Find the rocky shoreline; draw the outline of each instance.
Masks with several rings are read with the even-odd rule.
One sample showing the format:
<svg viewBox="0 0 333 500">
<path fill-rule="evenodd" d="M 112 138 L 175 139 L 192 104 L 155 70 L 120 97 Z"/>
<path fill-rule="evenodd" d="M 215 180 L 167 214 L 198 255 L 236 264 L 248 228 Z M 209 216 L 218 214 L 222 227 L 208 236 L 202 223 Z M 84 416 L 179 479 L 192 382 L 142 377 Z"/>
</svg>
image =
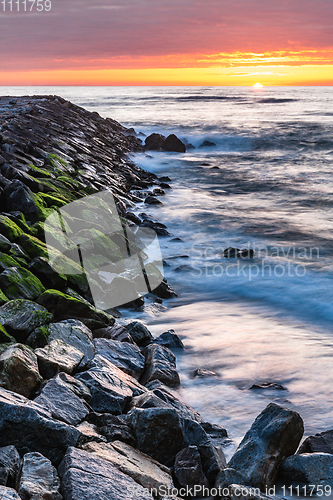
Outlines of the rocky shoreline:
<svg viewBox="0 0 333 500">
<path fill-rule="evenodd" d="M 311 484 L 324 488 L 333 486 L 333 430 L 307 438 L 298 450 L 304 432 L 303 421 L 298 413 L 272 403 L 258 416 L 228 464 L 221 447 L 228 431 L 213 423 L 205 422 L 199 413 L 178 398 L 173 389 L 180 385 L 174 350 L 182 349 L 182 342 L 172 329 L 155 339 L 145 325 L 135 319 L 123 324 L 116 308 L 106 312 L 96 309 L 86 275 L 57 273 L 50 265 L 44 234 L 44 222 L 51 213 L 76 200 L 107 190 L 112 191 L 120 218 L 133 228 L 150 227 L 161 237 L 169 236 L 167 228 L 143 213 L 140 218 L 133 213 L 136 203 L 157 204 L 165 189 L 169 189 L 168 179 L 160 178 L 137 167 L 127 154 L 133 151 L 144 151 L 145 147 L 133 131 L 108 118 L 104 119 L 57 96 L 0 97 L 0 495 L 0 499 L 90 500 L 213 497 L 230 499 L 274 496 L 276 482 L 309 490 Z M 184 152 L 185 145 L 175 136 L 164 137 L 154 133 L 146 142 L 146 149 L 161 149 Z M 149 295 L 149 300 L 159 302 L 174 296 L 174 290 L 163 280 Z M 120 243 L 109 239 L 99 230 L 99 249 L 108 245 L 118 252 Z M 142 307 L 144 299 L 139 297 L 127 305 L 133 309 Z M 82 215 L 81 222 L 93 224 Z M 99 259 L 105 256 L 100 249 Z"/>
</svg>

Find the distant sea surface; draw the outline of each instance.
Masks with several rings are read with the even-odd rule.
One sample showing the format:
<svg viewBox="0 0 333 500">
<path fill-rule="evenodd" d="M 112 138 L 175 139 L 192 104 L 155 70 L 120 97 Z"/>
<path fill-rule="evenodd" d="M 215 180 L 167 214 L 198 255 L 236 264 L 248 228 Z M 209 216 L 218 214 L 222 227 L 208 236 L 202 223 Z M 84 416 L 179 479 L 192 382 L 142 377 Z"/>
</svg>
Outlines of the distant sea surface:
<svg viewBox="0 0 333 500">
<path fill-rule="evenodd" d="M 106 117 L 110 117 L 147 135 L 155 131 L 166 135 L 173 133 L 196 146 L 184 154 L 153 152 L 134 156 L 137 164 L 159 175 L 171 177 L 172 188 L 162 199 L 164 205 L 157 207 L 140 206 L 138 212 L 146 211 L 166 224 L 173 237 L 161 238 L 166 276 L 180 297 L 170 301 L 165 309 L 148 308 L 142 316 L 155 335 L 172 328 L 181 336 L 188 349 L 177 357 L 182 380 L 181 395 L 207 419 L 225 426 L 234 442 L 226 451 L 230 455 L 254 419 L 269 402 L 273 401 L 297 410 L 303 418 L 307 435 L 333 428 L 333 107 L 333 87 L 272 87 L 260 89 L 241 87 L 90 87 L 1 88 L 2 95 L 57 94 Z M 221 254 L 226 247 L 251 248 L 256 252 L 253 260 L 225 259 Z M 192 377 L 196 367 L 215 371 L 219 377 L 201 379 Z M 250 389 L 253 385 L 268 382 L 281 384 L 286 390 Z M 205 139 L 216 144 L 210 148 L 198 148 Z"/>
</svg>

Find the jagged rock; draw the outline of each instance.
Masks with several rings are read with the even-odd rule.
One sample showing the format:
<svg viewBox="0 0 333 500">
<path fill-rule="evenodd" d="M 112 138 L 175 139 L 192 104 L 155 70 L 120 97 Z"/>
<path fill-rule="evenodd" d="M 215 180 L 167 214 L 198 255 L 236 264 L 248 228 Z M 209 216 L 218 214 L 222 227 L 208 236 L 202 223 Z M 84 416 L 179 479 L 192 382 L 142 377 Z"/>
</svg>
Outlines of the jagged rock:
<svg viewBox="0 0 333 500">
<path fill-rule="evenodd" d="M 229 247 L 223 251 L 222 256 L 222 257 L 229 258 L 234 258 L 245 259 L 254 258 L 255 255 L 253 249 L 243 249 L 241 250 L 236 248 L 230 247 Z"/>
<path fill-rule="evenodd" d="M 78 443 L 78 447 L 80 447 L 87 443 L 92 441 L 97 442 L 102 442 L 106 443 L 107 439 L 98 432 L 98 428 L 92 424 L 89 423 L 85 421 L 84 421 L 76 426 L 76 428 L 80 431 L 81 435 L 79 440 Z"/>
<path fill-rule="evenodd" d="M 21 246 L 15 243 L 14 242 L 11 246 L 10 253 L 12 255 L 16 258 L 23 259 L 27 262 L 29 259 L 28 255 L 26 254 Z M 21 259 L 20 262 L 23 262 Z"/>
<path fill-rule="evenodd" d="M 145 365 L 145 359 L 137 346 L 127 343 L 123 343 L 118 341 L 105 339 L 95 339 L 94 342 L 96 355 L 100 355 L 128 374 L 139 380 Z"/>
<path fill-rule="evenodd" d="M 61 372 L 72 374 L 78 367 L 84 357 L 84 353 L 76 348 L 58 339 L 54 339 L 47 345 L 43 348 L 39 348 L 34 351 L 38 359 L 38 364 L 40 372 L 44 379 L 49 379 Z"/>
<path fill-rule="evenodd" d="M 46 288 L 55 288 L 60 290 L 64 290 L 66 286 L 67 282 L 67 277 L 58 273 L 54 271 L 48 260 L 44 257 L 37 257 L 32 260 L 28 266 L 28 268 L 41 282 Z"/>
<path fill-rule="evenodd" d="M 8 217 L 6 215 L 0 214 L 0 234 L 1 234 L 5 237 L 11 242 L 13 242 L 21 235 L 23 231 L 19 228 L 19 226 Z"/>
<path fill-rule="evenodd" d="M 282 385 L 278 383 L 266 382 L 259 384 L 254 384 L 248 389 L 253 390 L 277 390 L 282 391 L 280 390 L 286 391 L 287 389 Z"/>
<path fill-rule="evenodd" d="M 122 472 L 133 478 L 136 482 L 140 484 L 145 488 L 150 490 L 153 488 L 157 490 L 163 486 L 170 489 L 174 487 L 171 475 L 171 470 L 127 444 L 120 441 L 115 442 L 106 444 L 100 443 L 89 443 L 83 447 L 83 449 L 109 462 Z"/>
<path fill-rule="evenodd" d="M 163 203 L 157 198 L 154 196 L 150 195 L 145 198 L 145 203 L 149 205 L 158 205 Z"/>
<path fill-rule="evenodd" d="M 178 152 L 182 153 L 186 152 L 186 146 L 176 135 L 172 134 L 166 138 L 161 147 L 164 150 L 172 152 Z"/>
<path fill-rule="evenodd" d="M 159 386 L 152 386 L 151 389 L 155 396 L 159 397 L 159 398 L 172 407 L 174 407 L 182 418 L 193 420 L 202 425 L 203 421 L 201 416 L 198 412 L 174 395 L 167 387 L 162 384 L 157 385 Z"/>
<path fill-rule="evenodd" d="M 1 233 L 0 236 L 0 252 L 4 252 L 6 253 L 10 251 L 12 245 L 10 241 L 4 236 Z"/>
<path fill-rule="evenodd" d="M 96 413 L 92 413 L 86 418 L 94 424 L 100 434 L 104 436 L 108 442 L 121 441 L 135 447 L 135 439 L 133 434 L 129 426 L 126 421 L 122 418 L 111 414 L 104 413 L 100 414 Z"/>
<path fill-rule="evenodd" d="M 299 454 L 308 453 L 313 453 L 317 452 L 333 454 L 333 430 L 328 430 L 321 433 L 318 433 L 313 436 L 307 437 L 301 445 L 297 453 Z"/>
<path fill-rule="evenodd" d="M 215 488 L 219 488 L 223 489 L 228 487 L 233 484 L 239 484 L 247 486 L 250 486 L 249 479 L 245 474 L 240 471 L 233 469 L 229 468 L 225 468 L 220 471 L 216 479 Z"/>
<path fill-rule="evenodd" d="M 194 377 L 203 378 L 217 377 L 217 374 L 214 372 L 206 369 L 198 368 L 200 369 L 196 369 L 193 374 Z"/>
<path fill-rule="evenodd" d="M 153 341 L 153 337 L 151 333 L 148 329 L 142 322 L 138 321 L 134 321 L 126 325 L 126 329 L 135 343 L 140 347 L 144 347 Z"/>
<path fill-rule="evenodd" d="M 3 486 L 0 485 L 0 496 L 1 500 L 22 500 L 14 489 Z"/>
<path fill-rule="evenodd" d="M 145 146 L 147 150 L 156 150 L 161 149 L 162 146 L 166 139 L 166 137 L 161 134 L 155 133 L 154 133 L 150 135 L 145 139 Z"/>
<path fill-rule="evenodd" d="M 8 299 L 13 300 L 20 298 L 30 300 L 35 300 L 44 292 L 45 288 L 42 284 L 39 279 L 26 269 L 16 267 L 12 267 L 4 270 L 0 275 L 0 287 L 8 298 Z"/>
<path fill-rule="evenodd" d="M 24 345 L 20 344 L 15 344 L 0 353 L 0 387 L 7 389 L 27 397 L 31 397 L 38 388 L 43 380 L 39 372 L 37 362 L 37 358 L 33 351 Z"/>
<path fill-rule="evenodd" d="M 14 338 L 8 334 L 5 328 L 0 324 L 0 344 L 14 343 L 16 342 Z M 1 294 L 0 292 L 0 296 L 1 298 Z"/>
<path fill-rule="evenodd" d="M 8 299 L 2 291 L 0 288 L 0 306 L 4 305 L 7 301 L 8 303 Z"/>
<path fill-rule="evenodd" d="M 84 399 L 89 404 L 91 400 L 91 394 L 87 386 L 82 382 L 65 373 L 59 373 L 55 379 L 59 384 L 71 390 L 75 395 L 81 399 Z"/>
<path fill-rule="evenodd" d="M 133 343 L 133 339 L 124 326 L 118 324 L 114 324 L 114 325 L 109 327 L 96 330 L 94 330 L 93 334 L 94 338 L 103 338 L 120 341 L 121 342 L 126 342 L 134 344 Z"/>
<path fill-rule="evenodd" d="M 175 462 L 173 470 L 178 483 L 182 487 L 187 486 L 192 489 L 195 485 L 205 486 L 203 487 L 209 488 L 209 484 L 207 479 L 204 473 L 202 468 L 201 459 L 200 455 L 196 446 L 191 446 L 186 448 L 179 452 L 176 456 Z"/>
<path fill-rule="evenodd" d="M 41 215 L 41 211 L 36 197 L 29 187 L 19 180 L 14 180 L 4 188 L 4 196 L 6 201 L 7 211 L 19 211 L 25 214 L 28 219 L 34 222 L 38 221 L 38 220 Z"/>
<path fill-rule="evenodd" d="M 175 297 L 177 295 L 170 285 L 163 281 L 159 286 L 152 291 L 154 294 L 163 299 L 167 299 Z"/>
<path fill-rule="evenodd" d="M 81 500 L 85 499 L 94 500 L 127 500 L 132 497 L 138 500 L 153 500 L 153 497 L 140 485 L 127 475 L 120 471 L 109 462 L 84 450 L 80 450 L 75 448 L 69 448 L 59 468 L 59 474 L 61 478 L 62 487 L 61 489 L 64 500 Z"/>
<path fill-rule="evenodd" d="M 56 470 L 50 461 L 38 452 L 32 452 L 24 455 L 17 488 L 20 496 L 22 500 L 38 500 L 42 499 L 53 500 L 62 500 L 62 497 L 60 493 L 60 480 Z"/>
<path fill-rule="evenodd" d="M 14 445 L 20 453 L 25 453 L 34 451 L 38 451 L 51 460 L 56 467 L 62 458 L 66 450 L 70 446 L 75 446 L 80 435 L 79 431 L 75 428 L 57 420 L 52 419 L 51 414 L 36 403 L 30 401 L 25 397 L 1 388 L 0 389 L 0 446 Z"/>
<path fill-rule="evenodd" d="M 320 485 L 322 489 L 326 486 L 333 487 L 333 455 L 326 453 L 307 453 L 305 454 L 299 454 L 286 458 L 282 463 L 279 470 L 279 477 L 287 487 L 291 486 L 303 488 L 308 486 L 307 491 L 311 491 L 310 485 Z"/>
<path fill-rule="evenodd" d="M 176 359 L 174 354 L 167 348 L 156 344 L 153 344 L 146 347 L 143 351 L 146 360 L 145 371 L 140 382 L 144 385 L 156 379 L 171 387 L 177 387 L 180 383 L 179 375 L 176 369 Z"/>
<path fill-rule="evenodd" d="M 5 486 L 13 487 L 15 485 L 16 477 L 20 463 L 20 457 L 17 450 L 14 446 L 7 446 L 0 449 L 0 485 Z M 0 499 L 1 497 L 1 490 L 0 492 Z"/>
<path fill-rule="evenodd" d="M 226 429 L 221 426 L 217 424 L 212 424 L 208 422 L 204 422 L 200 424 L 202 427 L 209 436 L 214 439 L 215 438 L 224 438 L 228 437 L 228 435 Z"/>
<path fill-rule="evenodd" d="M 205 148 L 214 147 L 217 145 L 213 142 L 208 140 L 206 140 L 198 147 L 201 148 Z"/>
<path fill-rule="evenodd" d="M 40 394 L 34 401 L 43 407 L 49 412 L 53 418 L 74 426 L 80 423 L 88 415 L 89 411 L 87 407 L 77 395 L 69 388 L 61 382 L 61 379 L 58 378 L 49 380 L 42 390 Z"/>
<path fill-rule="evenodd" d="M 125 216 L 127 220 L 131 221 L 132 222 L 138 226 L 141 224 L 141 220 L 138 216 L 131 212 L 126 212 Z M 0 248 L 1 250 L 1 246 Z"/>
<path fill-rule="evenodd" d="M 24 342 L 27 338 L 35 329 L 52 321 L 53 317 L 45 308 L 31 301 L 20 299 L 19 299 L 8 302 L 0 308 L 0 323 L 6 328 L 7 332 L 14 336 L 18 342 Z"/>
<path fill-rule="evenodd" d="M 240 444 L 235 454 L 230 461 L 228 467 L 241 471 L 248 476 L 252 486 L 260 488 L 264 490 L 274 484 L 276 477 L 278 468 L 283 459 L 295 453 L 303 434 L 304 430 L 303 421 L 299 414 L 295 412 L 282 407 L 274 403 L 270 403 L 256 419 Z"/>
<path fill-rule="evenodd" d="M 80 321 L 72 319 L 64 320 L 58 323 L 53 323 L 48 326 L 49 334 L 48 341 L 51 342 L 54 340 L 60 340 L 82 352 L 84 355 L 81 365 L 85 365 L 93 358 L 95 350 L 94 348 L 92 331 Z"/>
<path fill-rule="evenodd" d="M 153 341 L 170 349 L 174 348 L 178 348 L 182 349 L 184 348 L 184 344 L 175 332 L 171 329 L 166 332 L 163 333 Z"/>
<path fill-rule="evenodd" d="M 34 330 L 28 337 L 25 342 L 25 344 L 29 346 L 33 349 L 42 348 L 46 346 L 48 341 L 48 328 L 49 327 L 45 326 L 44 327 L 40 327 Z"/>
</svg>

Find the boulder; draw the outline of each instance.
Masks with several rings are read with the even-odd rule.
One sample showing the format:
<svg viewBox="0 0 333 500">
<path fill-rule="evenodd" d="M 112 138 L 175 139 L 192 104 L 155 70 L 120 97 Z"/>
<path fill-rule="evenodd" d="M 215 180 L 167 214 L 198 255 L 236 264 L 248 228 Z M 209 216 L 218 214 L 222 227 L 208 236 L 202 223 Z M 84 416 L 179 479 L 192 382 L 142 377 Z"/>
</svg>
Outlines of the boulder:
<svg viewBox="0 0 333 500">
<path fill-rule="evenodd" d="M 167 348 L 157 344 L 153 344 L 146 347 L 143 351 L 146 360 L 145 367 L 145 371 L 140 382 L 144 385 L 154 380 L 158 380 L 170 387 L 177 387 L 180 383 L 179 375 L 176 369 L 176 356 Z"/>
<path fill-rule="evenodd" d="M 163 299 L 167 299 L 175 297 L 177 295 L 170 285 L 167 283 L 163 281 L 161 284 L 152 291 L 156 296 L 161 298 Z"/>
<path fill-rule="evenodd" d="M 30 398 L 39 387 L 43 379 L 39 373 L 36 356 L 32 350 L 22 344 L 15 344 L 0 353 L 0 386 L 6 389 Z"/>
<path fill-rule="evenodd" d="M 128 500 L 132 498 L 138 500 L 153 500 L 153 497 L 140 485 L 127 475 L 122 472 L 109 462 L 89 452 L 70 447 L 68 450 L 59 468 L 59 473 L 62 485 L 61 490 L 64 500 L 81 500 L 85 499 L 94 500 Z"/>
<path fill-rule="evenodd" d="M 167 347 L 170 349 L 176 348 L 183 349 L 184 345 L 180 338 L 175 334 L 174 330 L 171 329 L 166 332 L 163 333 L 158 337 L 154 340 L 154 342 L 165 347 Z"/>
<path fill-rule="evenodd" d="M 253 249 L 243 249 L 241 250 L 233 247 L 229 247 L 223 251 L 222 256 L 222 257 L 229 258 L 234 258 L 245 259 L 254 258 L 255 255 Z"/>
<path fill-rule="evenodd" d="M 88 404 L 91 400 L 91 394 L 87 386 L 82 382 L 65 373 L 59 373 L 55 379 L 58 383 L 58 384 L 63 386 L 69 389 L 79 398 L 85 400 Z"/>
<path fill-rule="evenodd" d="M 82 447 L 83 449 L 109 462 L 122 472 L 129 476 L 145 488 L 149 490 L 153 489 L 158 490 L 163 486 L 170 489 L 174 487 L 171 475 L 171 470 L 131 446 L 120 441 L 115 442 L 106 444 L 102 443 L 89 443 Z"/>
<path fill-rule="evenodd" d="M 28 337 L 24 343 L 33 349 L 42 348 L 46 346 L 48 342 L 48 334 L 49 334 L 47 325 L 42 327 L 39 327 L 34 330 Z"/>
<path fill-rule="evenodd" d="M 103 338 L 120 341 L 120 342 L 124 342 L 133 343 L 133 339 L 124 326 L 117 324 L 115 324 L 112 326 L 96 330 L 94 330 L 93 334 L 94 338 Z"/>
<path fill-rule="evenodd" d="M 16 490 L 4 486 L 0 486 L 0 496 L 1 500 L 22 500 L 18 495 L 16 491 Z"/>
<path fill-rule="evenodd" d="M 28 266 L 28 268 L 41 282 L 47 289 L 54 288 L 61 290 L 65 289 L 67 282 L 67 277 L 54 271 L 48 260 L 44 257 L 37 257 L 32 260 Z"/>
<path fill-rule="evenodd" d="M 16 480 L 16 476 L 19 468 L 20 462 L 20 457 L 17 450 L 14 446 L 7 446 L 0 449 L 0 485 L 5 486 L 14 487 Z M 1 490 L 0 492 L 0 499 L 1 497 Z"/>
<path fill-rule="evenodd" d="M 256 419 L 240 444 L 236 452 L 229 462 L 228 466 L 244 473 L 248 476 L 252 486 L 265 490 L 266 486 L 270 487 L 274 484 L 280 463 L 287 457 L 294 454 L 298 447 L 304 431 L 303 421 L 299 414 L 294 411 L 284 408 L 274 403 L 270 403 Z"/>
<path fill-rule="evenodd" d="M 161 134 L 155 133 L 154 133 L 150 135 L 145 139 L 145 148 L 148 150 L 156 150 L 161 149 L 166 139 L 166 137 Z"/>
<path fill-rule="evenodd" d="M 126 329 L 135 343 L 140 347 L 144 347 L 153 341 L 153 337 L 151 333 L 148 329 L 142 322 L 138 321 L 134 321 L 126 325 Z"/>
<path fill-rule="evenodd" d="M 217 145 L 213 142 L 208 140 L 206 140 L 198 147 L 201 148 L 209 148 L 214 147 Z"/>
<path fill-rule="evenodd" d="M 102 435 L 106 438 L 107 442 L 121 441 L 130 445 L 133 446 L 135 445 L 135 438 L 127 422 L 123 418 L 109 414 L 105 413 L 99 414 L 94 412 L 90 414 L 86 419 L 93 424 L 101 435 Z"/>
<path fill-rule="evenodd" d="M 333 455 L 326 453 L 306 453 L 304 454 L 299 454 L 286 458 L 282 463 L 279 470 L 279 477 L 287 487 L 292 486 L 298 486 L 301 488 L 305 487 L 308 492 L 312 491 L 311 485 L 320 486 L 322 490 L 327 486 L 333 487 Z"/>
<path fill-rule="evenodd" d="M 199 378 L 206 378 L 217 377 L 218 375 L 214 372 L 206 369 L 198 368 L 193 373 L 194 378 L 198 377 Z"/>
<path fill-rule="evenodd" d="M 2 214 L 0 214 L 0 234 L 4 236 L 6 238 L 11 242 L 12 242 L 16 241 L 23 232 L 21 228 L 13 221 L 7 216 Z"/>
<path fill-rule="evenodd" d="M 24 455 L 17 485 L 18 493 L 22 500 L 38 500 L 42 499 L 53 500 L 62 500 L 62 497 L 60 493 L 60 482 L 57 471 L 50 461 L 38 452 L 32 452 Z"/>
<path fill-rule="evenodd" d="M 22 396 L 4 389 L 0 388 L 0 446 L 14 445 L 21 454 L 29 452 L 38 451 L 51 460 L 56 467 L 59 464 L 66 450 L 70 446 L 75 446 L 81 433 L 75 428 L 52 418 L 50 413 L 42 407 Z"/>
<path fill-rule="evenodd" d="M 115 340 L 101 339 L 94 339 L 95 353 L 108 360 L 126 373 L 137 379 L 139 379 L 143 371 L 145 364 L 145 359 L 136 345 L 127 343 L 123 343 Z"/>
<path fill-rule="evenodd" d="M 54 339 L 47 345 L 43 348 L 39 348 L 34 351 L 37 357 L 39 369 L 44 379 L 49 379 L 61 372 L 72 374 L 78 367 L 84 357 L 84 353 L 76 348 L 58 339 Z"/>
<path fill-rule="evenodd" d="M 0 236 L 0 252 L 4 252 L 6 253 L 10 251 L 12 245 L 10 241 L 4 236 L 1 233 Z"/>
<path fill-rule="evenodd" d="M 185 487 L 194 488 L 194 486 L 199 485 L 203 487 L 209 488 L 209 484 L 207 479 L 203 471 L 202 467 L 200 454 L 196 446 L 191 446 L 186 448 L 179 452 L 176 456 L 175 462 L 173 470 L 178 483 L 181 487 Z"/>
<path fill-rule="evenodd" d="M 8 302 L 0 308 L 0 323 L 6 328 L 7 332 L 14 336 L 18 342 L 24 342 L 27 338 L 35 329 L 52 321 L 53 317 L 45 308 L 31 301 L 20 299 L 19 299 Z"/>
<path fill-rule="evenodd" d="M 150 195 L 145 198 L 145 203 L 149 205 L 159 205 L 163 203 L 157 198 L 154 196 Z"/>
<path fill-rule="evenodd" d="M 24 184 L 19 180 L 14 180 L 4 188 L 4 196 L 6 201 L 7 211 L 19 211 L 25 214 L 26 218 L 34 222 L 38 220 L 41 215 L 41 210 L 35 194 Z"/>
<path fill-rule="evenodd" d="M 86 405 L 71 389 L 61 382 L 61 379 L 57 378 L 48 381 L 46 385 L 43 388 L 40 394 L 34 401 L 49 412 L 53 418 L 74 426 L 80 423 L 88 415 L 89 411 Z"/>
<path fill-rule="evenodd" d="M 307 437 L 301 445 L 297 453 L 299 454 L 308 453 L 313 453 L 317 452 L 333 454 L 333 430 L 329 430 L 321 433 L 318 433 L 313 436 Z"/>
<path fill-rule="evenodd" d="M 30 300 L 35 300 L 46 290 L 40 281 L 40 280 L 29 271 L 27 269 L 15 267 L 11 267 L 3 271 L 0 275 L 0 287 L 8 298 L 8 299 L 13 300 L 20 298 Z"/>
<path fill-rule="evenodd" d="M 177 152 L 182 153 L 186 152 L 186 146 L 176 135 L 172 134 L 166 138 L 161 147 L 163 150 L 171 152 Z"/>
<path fill-rule="evenodd" d="M 68 319 L 69 320 L 64 320 L 58 323 L 51 323 L 49 326 L 49 334 L 48 341 L 51 342 L 54 340 L 60 340 L 73 347 L 77 350 L 82 352 L 84 356 L 81 365 L 83 366 L 89 362 L 93 357 L 95 351 L 93 341 L 93 336 L 91 331 L 85 324 L 78 320 Z"/>
<path fill-rule="evenodd" d="M 242 472 L 235 469 L 230 468 L 226 468 L 221 470 L 217 476 L 215 483 L 215 488 L 219 488 L 223 489 L 225 488 L 229 488 L 230 485 L 235 484 L 239 484 L 247 486 L 250 486 L 249 482 L 249 478 Z"/>
<path fill-rule="evenodd" d="M 194 409 L 188 405 L 183 401 L 174 395 L 167 387 L 162 384 L 156 385 L 152 386 L 151 389 L 154 395 L 158 397 L 166 403 L 177 410 L 177 411 L 181 417 L 186 419 L 193 420 L 202 425 L 203 420 L 200 414 Z"/>
<path fill-rule="evenodd" d="M 102 442 L 106 443 L 107 439 L 99 433 L 98 428 L 92 424 L 89 423 L 85 421 L 84 421 L 79 424 L 75 427 L 80 431 L 81 434 L 77 447 L 81 447 L 85 444 L 92 441 L 97 442 Z"/>
</svg>

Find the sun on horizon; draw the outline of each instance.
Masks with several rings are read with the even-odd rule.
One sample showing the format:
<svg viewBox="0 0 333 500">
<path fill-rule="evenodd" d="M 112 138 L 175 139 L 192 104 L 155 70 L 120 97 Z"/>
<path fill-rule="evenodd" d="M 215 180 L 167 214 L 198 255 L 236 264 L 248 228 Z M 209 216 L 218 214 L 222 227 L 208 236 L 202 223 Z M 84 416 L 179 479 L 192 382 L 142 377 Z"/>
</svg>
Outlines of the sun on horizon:
<svg viewBox="0 0 333 500">
<path fill-rule="evenodd" d="M 260 83 L 256 83 L 252 86 L 255 88 L 263 88 L 263 85 Z"/>
</svg>

